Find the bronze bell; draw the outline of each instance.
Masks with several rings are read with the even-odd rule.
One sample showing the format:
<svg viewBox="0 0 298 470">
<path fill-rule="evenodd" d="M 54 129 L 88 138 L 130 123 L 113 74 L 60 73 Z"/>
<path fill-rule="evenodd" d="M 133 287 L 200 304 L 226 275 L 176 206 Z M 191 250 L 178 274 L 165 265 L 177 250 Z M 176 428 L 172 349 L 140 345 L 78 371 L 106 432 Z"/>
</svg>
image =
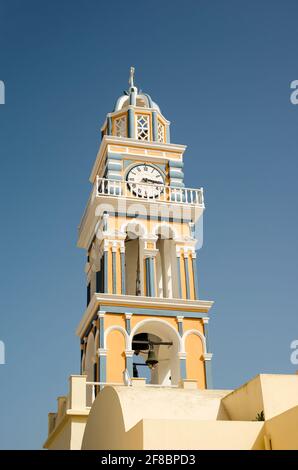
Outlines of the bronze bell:
<svg viewBox="0 0 298 470">
<path fill-rule="evenodd" d="M 147 360 L 146 361 L 146 365 L 151 369 L 155 367 L 158 363 L 158 361 L 155 354 L 154 349 L 151 347 L 150 347 Z"/>
</svg>

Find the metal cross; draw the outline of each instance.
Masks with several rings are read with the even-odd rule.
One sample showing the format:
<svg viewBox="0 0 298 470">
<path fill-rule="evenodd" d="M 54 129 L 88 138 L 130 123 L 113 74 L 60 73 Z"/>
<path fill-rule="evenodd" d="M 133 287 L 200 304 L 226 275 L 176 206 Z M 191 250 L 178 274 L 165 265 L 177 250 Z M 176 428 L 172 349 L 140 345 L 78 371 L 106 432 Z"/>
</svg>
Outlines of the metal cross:
<svg viewBox="0 0 298 470">
<path fill-rule="evenodd" d="M 130 87 L 134 87 L 134 77 L 135 69 L 134 67 L 130 67 L 130 71 L 129 82 Z"/>
</svg>

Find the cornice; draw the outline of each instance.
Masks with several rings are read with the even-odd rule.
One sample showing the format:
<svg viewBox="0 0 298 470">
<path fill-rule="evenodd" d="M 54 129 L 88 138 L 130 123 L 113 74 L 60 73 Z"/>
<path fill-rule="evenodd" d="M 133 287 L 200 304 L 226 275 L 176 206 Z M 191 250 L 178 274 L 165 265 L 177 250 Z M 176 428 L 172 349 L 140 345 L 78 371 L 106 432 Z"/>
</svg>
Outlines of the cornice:
<svg viewBox="0 0 298 470">
<path fill-rule="evenodd" d="M 102 139 L 89 179 L 91 183 L 94 183 L 97 173 L 108 145 L 132 146 L 134 147 L 146 149 L 159 150 L 163 152 L 180 152 L 183 154 L 187 146 L 179 144 L 163 143 L 152 141 L 141 141 L 136 139 L 119 137 L 113 136 L 109 136 L 105 135 Z"/>
<path fill-rule="evenodd" d="M 81 337 L 97 312 L 100 305 L 107 305 L 116 306 L 120 305 L 124 307 L 135 308 L 148 308 L 160 310 L 166 310 L 168 309 L 173 310 L 173 316 L 177 315 L 177 311 L 182 311 L 184 316 L 188 316 L 185 312 L 190 311 L 188 312 L 208 313 L 215 301 L 203 300 L 193 300 L 174 298 L 173 299 L 142 296 L 118 295 L 110 294 L 94 293 L 89 304 L 83 315 L 81 320 L 76 330 L 77 336 Z"/>
</svg>

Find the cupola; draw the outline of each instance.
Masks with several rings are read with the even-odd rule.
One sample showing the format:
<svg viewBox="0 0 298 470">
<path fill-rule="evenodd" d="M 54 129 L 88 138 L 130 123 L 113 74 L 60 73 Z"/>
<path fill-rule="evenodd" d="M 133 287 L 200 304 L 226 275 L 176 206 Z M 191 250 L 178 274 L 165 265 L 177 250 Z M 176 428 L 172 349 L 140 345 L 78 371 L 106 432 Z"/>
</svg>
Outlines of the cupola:
<svg viewBox="0 0 298 470">
<path fill-rule="evenodd" d="M 169 129 L 170 123 L 162 114 L 158 105 L 152 100 L 151 96 L 138 90 L 134 83 L 134 74 L 135 70 L 133 66 L 130 68 L 129 87 L 125 93 L 117 99 L 113 112 L 109 113 L 101 130 L 103 135 L 110 135 L 121 138 L 129 138 L 142 141 L 157 142 L 161 144 L 170 143 L 170 133 Z"/>
</svg>

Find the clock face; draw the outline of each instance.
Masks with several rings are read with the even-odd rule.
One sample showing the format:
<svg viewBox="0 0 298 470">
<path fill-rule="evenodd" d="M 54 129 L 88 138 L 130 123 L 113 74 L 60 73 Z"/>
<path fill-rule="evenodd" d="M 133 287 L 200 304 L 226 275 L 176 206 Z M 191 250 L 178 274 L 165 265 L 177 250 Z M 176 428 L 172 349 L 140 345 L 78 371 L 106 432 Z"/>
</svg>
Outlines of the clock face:
<svg viewBox="0 0 298 470">
<path fill-rule="evenodd" d="M 139 197 L 152 199 L 158 197 L 163 191 L 164 179 L 161 172 L 156 168 L 150 165 L 144 164 L 140 164 L 135 166 L 128 172 L 126 177 L 127 181 L 128 187 L 132 193 Z"/>
</svg>

